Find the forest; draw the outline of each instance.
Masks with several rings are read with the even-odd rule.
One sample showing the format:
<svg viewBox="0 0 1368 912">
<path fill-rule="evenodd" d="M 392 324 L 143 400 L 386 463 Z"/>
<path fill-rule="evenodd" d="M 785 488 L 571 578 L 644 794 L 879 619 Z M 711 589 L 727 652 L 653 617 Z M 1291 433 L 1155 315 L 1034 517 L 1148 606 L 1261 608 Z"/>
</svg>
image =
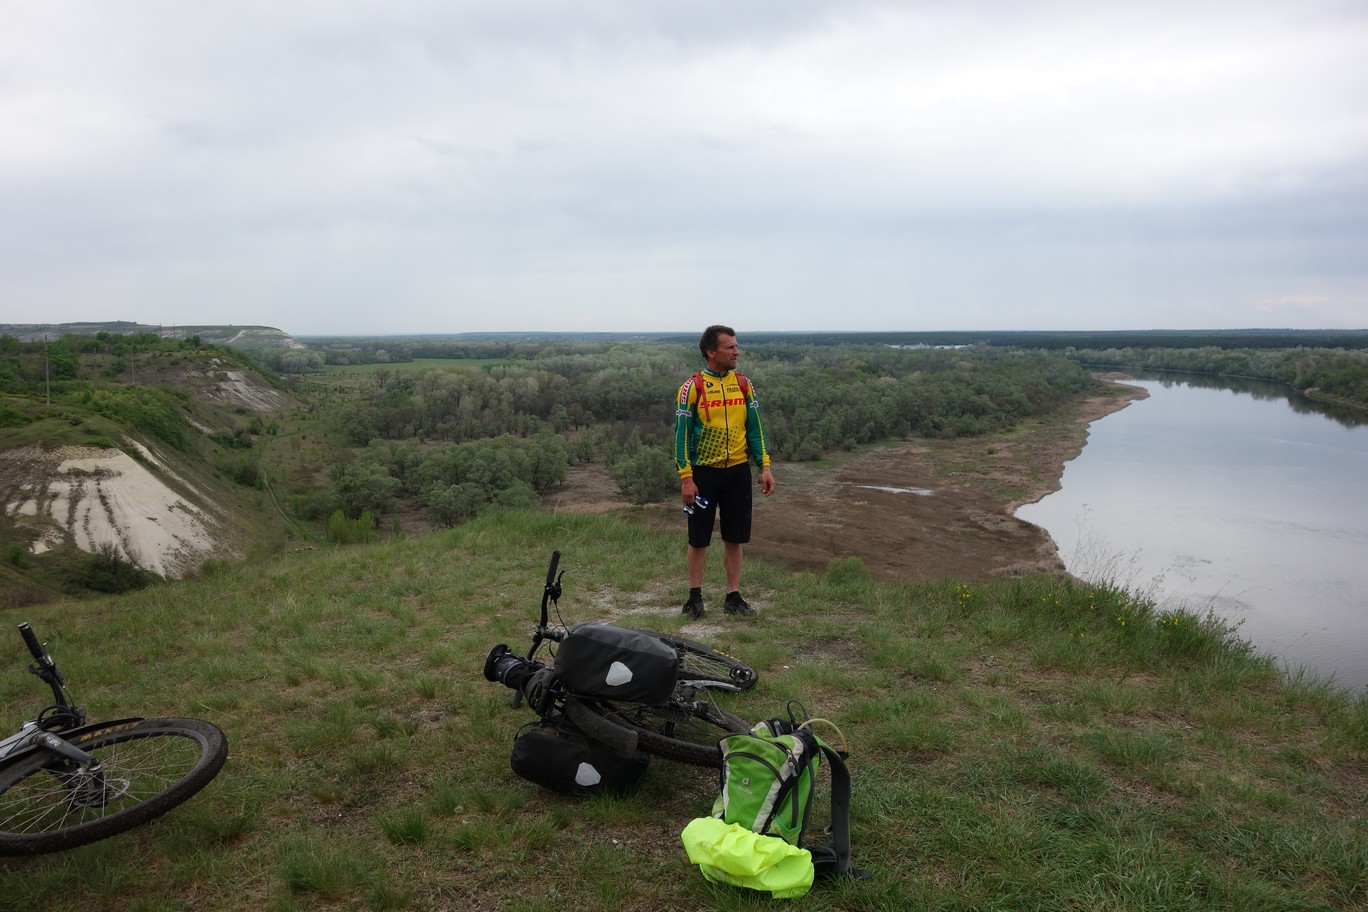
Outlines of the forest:
<svg viewBox="0 0 1368 912">
<path fill-rule="evenodd" d="M 296 503 L 300 514 L 320 520 L 340 510 L 350 517 L 389 513 L 405 500 L 421 503 L 436 524 L 454 524 L 492 505 L 526 503 L 562 480 L 569 464 L 602 462 L 632 501 L 652 502 L 674 495 L 679 484 L 669 446 L 676 389 L 702 362 L 696 347 L 685 344 L 580 341 L 539 345 L 480 342 L 447 353 L 463 357 L 462 366 L 376 369 L 337 422 L 357 458 L 333 470 L 330 484 Z M 879 440 L 976 435 L 1054 410 L 1095 383 L 1083 367 L 1057 354 L 1006 349 L 906 349 L 883 346 L 811 346 L 784 342 L 747 345 L 740 370 L 751 378 L 761 405 L 773 456 L 779 461 L 810 460 Z"/>
</svg>

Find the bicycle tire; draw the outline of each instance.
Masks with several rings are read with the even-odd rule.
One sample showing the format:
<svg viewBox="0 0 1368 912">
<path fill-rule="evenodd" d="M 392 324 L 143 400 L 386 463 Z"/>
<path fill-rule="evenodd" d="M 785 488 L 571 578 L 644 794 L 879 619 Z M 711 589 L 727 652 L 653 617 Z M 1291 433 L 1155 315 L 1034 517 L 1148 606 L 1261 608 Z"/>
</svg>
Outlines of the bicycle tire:
<svg viewBox="0 0 1368 912">
<path fill-rule="evenodd" d="M 217 775 L 227 758 L 227 741 L 222 731 L 210 723 L 192 719 L 166 718 L 90 726 L 60 735 L 104 764 L 106 780 L 118 783 L 119 794 L 112 796 L 102 790 L 98 805 L 90 799 L 80 800 L 64 777 L 75 764 L 44 749 L 31 750 L 0 765 L 0 855 L 35 855 L 72 848 L 115 835 L 160 816 L 197 793 Z"/>
<path fill-rule="evenodd" d="M 649 754 L 691 765 L 720 768 L 722 757 L 719 742 L 725 735 L 750 731 L 752 723 L 717 706 L 709 700 L 694 701 L 677 692 L 677 698 L 663 706 L 649 706 L 637 704 L 616 704 L 605 701 L 585 702 L 585 706 L 597 715 L 605 725 L 634 735 L 637 748 Z"/>
<path fill-rule="evenodd" d="M 745 662 L 700 643 L 671 634 L 648 630 L 643 632 L 657 637 L 678 651 L 680 655 L 679 679 L 709 680 L 732 684 L 742 691 L 751 690 L 758 682 L 758 672 Z"/>
</svg>

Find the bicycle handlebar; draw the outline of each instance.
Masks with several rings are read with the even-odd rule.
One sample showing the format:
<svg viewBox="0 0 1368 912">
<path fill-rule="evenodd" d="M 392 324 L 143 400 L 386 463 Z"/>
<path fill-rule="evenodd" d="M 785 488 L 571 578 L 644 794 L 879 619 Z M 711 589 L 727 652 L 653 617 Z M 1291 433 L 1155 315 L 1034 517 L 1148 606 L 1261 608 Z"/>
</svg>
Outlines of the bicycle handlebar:
<svg viewBox="0 0 1368 912">
<path fill-rule="evenodd" d="M 553 550 L 548 569 L 541 602 L 539 622 L 533 633 L 531 644 L 527 654 L 527 660 L 532 660 L 540 648 L 543 640 L 548 639 L 559 641 L 560 637 L 549 628 L 549 604 L 558 600 L 562 591 L 557 571 L 561 555 L 559 550 Z M 524 696 L 521 690 L 514 688 L 512 704 L 515 708 L 520 705 Z"/>
<path fill-rule="evenodd" d="M 20 622 L 18 628 L 31 654 L 35 660 L 45 667 L 51 667 L 54 663 L 52 659 L 27 622 Z"/>
<path fill-rule="evenodd" d="M 69 707 L 71 705 L 64 691 L 65 681 L 55 662 L 32 630 L 28 622 L 21 622 L 17 626 L 36 664 L 31 666 L 29 670 L 51 687 L 57 705 Z"/>
<path fill-rule="evenodd" d="M 556 572 L 561 555 L 559 550 L 553 550 L 546 579 L 546 589 L 549 590 L 553 587 L 556 581 Z"/>
<path fill-rule="evenodd" d="M 549 637 L 555 639 L 549 632 L 549 604 L 558 602 L 562 589 L 557 571 L 561 555 L 559 550 L 553 550 L 548 570 L 540 608 L 540 621 L 533 638 L 533 650 L 528 654 L 529 659 L 533 656 L 542 639 Z"/>
</svg>

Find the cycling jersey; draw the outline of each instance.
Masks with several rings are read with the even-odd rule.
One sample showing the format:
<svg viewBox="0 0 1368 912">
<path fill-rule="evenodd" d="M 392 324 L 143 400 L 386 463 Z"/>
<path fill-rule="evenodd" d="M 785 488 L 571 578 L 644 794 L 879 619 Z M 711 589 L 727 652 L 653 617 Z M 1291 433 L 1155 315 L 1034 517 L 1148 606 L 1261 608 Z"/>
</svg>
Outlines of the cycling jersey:
<svg viewBox="0 0 1368 912">
<path fill-rule="evenodd" d="M 767 467 L 770 462 L 758 401 L 753 388 L 743 376 L 732 370 L 720 375 L 706 368 L 680 386 L 677 398 L 675 433 L 675 458 L 680 479 L 692 477 L 694 467 L 724 468 L 745 463 L 749 456 L 758 466 Z"/>
</svg>

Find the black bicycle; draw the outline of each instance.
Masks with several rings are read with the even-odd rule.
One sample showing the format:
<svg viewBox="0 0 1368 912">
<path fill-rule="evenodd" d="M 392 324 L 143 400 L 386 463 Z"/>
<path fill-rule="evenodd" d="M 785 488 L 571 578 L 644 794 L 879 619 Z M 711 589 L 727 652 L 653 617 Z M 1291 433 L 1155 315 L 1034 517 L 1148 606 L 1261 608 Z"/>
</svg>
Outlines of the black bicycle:
<svg viewBox="0 0 1368 912">
<path fill-rule="evenodd" d="M 672 634 L 591 622 L 566 626 L 559 618 L 558 600 L 562 592 L 559 550 L 552 554 L 543 592 L 540 616 L 526 658 L 515 654 L 503 643 L 491 650 L 485 664 L 485 677 L 515 690 L 514 706 L 526 698 L 533 711 L 544 718 L 560 712 L 588 737 L 625 756 L 638 750 L 688 764 L 716 767 L 721 765 L 720 738 L 727 734 L 750 731 L 752 723 L 716 705 L 714 695 L 720 692 L 742 692 L 755 686 L 759 675 L 748 664 L 704 645 Z M 556 644 L 552 663 L 537 662 L 537 653 L 550 643 Z M 557 607 L 557 625 L 550 625 L 550 607 Z"/>
<path fill-rule="evenodd" d="M 132 718 L 86 725 L 86 711 L 69 700 L 61 671 L 26 622 L 17 627 L 36 663 L 28 669 L 51 687 L 55 701 L 13 735 L 0 740 L 0 855 L 34 855 L 71 848 L 115 835 L 162 815 L 198 792 L 216 776 L 227 758 L 227 741 L 222 731 L 206 721 L 178 718 Z"/>
</svg>

